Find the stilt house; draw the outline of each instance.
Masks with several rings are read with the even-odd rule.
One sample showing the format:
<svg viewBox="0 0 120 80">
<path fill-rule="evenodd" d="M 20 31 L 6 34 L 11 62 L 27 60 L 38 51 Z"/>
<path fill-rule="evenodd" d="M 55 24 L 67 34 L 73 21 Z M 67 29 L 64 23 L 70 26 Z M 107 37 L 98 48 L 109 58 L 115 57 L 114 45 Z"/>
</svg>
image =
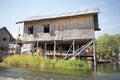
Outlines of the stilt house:
<svg viewBox="0 0 120 80">
<path fill-rule="evenodd" d="M 34 16 L 30 17 L 25 20 L 17 22 L 17 24 L 20 23 L 24 23 L 24 27 L 23 40 L 24 44 L 23 47 L 24 47 L 23 49 L 29 50 L 33 49 L 32 50 L 36 51 L 40 48 L 43 49 L 45 54 L 50 54 L 54 53 L 57 54 L 62 53 L 60 54 L 68 53 L 66 54 L 75 53 L 81 53 L 88 45 L 93 44 L 90 42 L 94 42 L 95 35 L 95 31 L 99 31 L 100 29 L 98 25 L 98 13 L 100 12 L 99 9 L 94 9 L 90 10 L 80 11 L 66 13 L 58 14 L 43 16 Z M 31 49 L 28 49 L 29 48 Z"/>
</svg>

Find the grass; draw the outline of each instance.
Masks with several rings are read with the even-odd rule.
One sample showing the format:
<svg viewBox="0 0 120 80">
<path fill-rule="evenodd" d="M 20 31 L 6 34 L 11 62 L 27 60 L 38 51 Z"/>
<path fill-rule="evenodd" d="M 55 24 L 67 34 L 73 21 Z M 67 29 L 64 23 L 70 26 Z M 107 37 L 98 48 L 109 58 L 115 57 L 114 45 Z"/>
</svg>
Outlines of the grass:
<svg viewBox="0 0 120 80">
<path fill-rule="evenodd" d="M 55 66 L 58 68 L 69 69 L 75 69 L 76 70 L 81 69 L 85 69 L 89 66 L 83 61 L 77 60 L 58 60 L 58 61 Z"/>
<path fill-rule="evenodd" d="M 52 59 L 47 59 L 46 57 L 46 59 L 42 57 L 33 55 L 11 55 L 13 56 L 9 56 L 4 59 L 3 64 L 16 67 L 25 67 L 30 68 L 45 69 L 69 69 L 73 70 L 88 69 L 86 70 L 90 69 L 87 64 L 83 61 L 77 60 L 61 60 L 55 61 Z"/>
</svg>

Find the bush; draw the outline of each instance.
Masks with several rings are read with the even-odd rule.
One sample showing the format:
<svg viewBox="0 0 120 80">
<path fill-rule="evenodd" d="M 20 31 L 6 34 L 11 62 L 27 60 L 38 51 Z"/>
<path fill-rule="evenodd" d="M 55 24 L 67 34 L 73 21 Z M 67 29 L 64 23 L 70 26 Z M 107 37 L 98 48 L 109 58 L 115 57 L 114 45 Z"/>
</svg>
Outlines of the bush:
<svg viewBox="0 0 120 80">
<path fill-rule="evenodd" d="M 69 69 L 80 69 L 87 68 L 87 64 L 83 61 L 77 60 L 58 60 L 57 64 L 56 62 L 56 67 L 60 68 Z"/>
</svg>

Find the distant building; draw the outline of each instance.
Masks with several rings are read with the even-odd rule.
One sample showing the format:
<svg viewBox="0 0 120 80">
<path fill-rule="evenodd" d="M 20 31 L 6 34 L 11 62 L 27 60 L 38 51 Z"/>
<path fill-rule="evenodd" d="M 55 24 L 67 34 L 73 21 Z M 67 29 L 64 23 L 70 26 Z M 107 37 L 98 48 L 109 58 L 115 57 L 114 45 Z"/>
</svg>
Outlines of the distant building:
<svg viewBox="0 0 120 80">
<path fill-rule="evenodd" d="M 36 51 L 40 48 L 44 49 L 44 52 L 47 53 L 52 53 L 53 51 L 57 53 L 61 52 L 62 53 L 67 53 L 67 52 L 72 44 L 73 45 L 72 50 L 70 53 L 72 53 L 76 50 L 77 50 L 84 45 L 95 38 L 95 31 L 99 31 L 100 29 L 98 23 L 98 13 L 100 12 L 99 9 L 93 9 L 91 10 L 79 11 L 67 13 L 58 14 L 45 16 L 33 16 L 25 20 L 17 22 L 17 24 L 20 23 L 24 23 L 24 27 L 23 40 L 24 44 L 23 47 L 24 51 L 30 51 L 30 49 L 32 49 Z"/>
<path fill-rule="evenodd" d="M 14 41 L 14 38 L 13 37 L 7 29 L 6 27 L 2 27 L 1 29 L 0 27 L 0 50 L 8 50 L 9 46 L 9 43 Z"/>
</svg>

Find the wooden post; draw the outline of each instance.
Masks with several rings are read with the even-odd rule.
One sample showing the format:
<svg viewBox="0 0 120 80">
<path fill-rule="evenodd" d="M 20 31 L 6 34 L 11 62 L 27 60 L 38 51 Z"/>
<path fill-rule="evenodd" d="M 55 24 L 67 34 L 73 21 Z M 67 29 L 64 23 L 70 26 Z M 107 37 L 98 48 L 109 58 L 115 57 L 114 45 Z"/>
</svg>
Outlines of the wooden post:
<svg viewBox="0 0 120 80">
<path fill-rule="evenodd" d="M 54 61 L 56 57 L 55 58 L 56 50 L 56 41 L 54 39 Z"/>
<path fill-rule="evenodd" d="M 16 45 L 15 54 L 19 53 L 18 52 L 18 47 L 19 35 L 20 31 L 20 27 L 19 25 L 18 33 L 16 41 Z"/>
<path fill-rule="evenodd" d="M 75 41 L 73 39 L 73 52 L 75 58 Z"/>
<path fill-rule="evenodd" d="M 16 43 L 15 54 L 17 54 L 17 49 L 18 51 L 17 46 L 18 41 L 17 43 L 18 39 L 16 39 Z"/>
<path fill-rule="evenodd" d="M 45 41 L 45 57 L 46 59 L 47 47 L 47 43 Z"/>
<path fill-rule="evenodd" d="M 36 53 L 38 50 L 38 42 L 37 40 L 37 44 Z"/>
<path fill-rule="evenodd" d="M 93 45 L 93 54 L 94 58 L 93 56 L 94 60 L 94 74 L 96 77 L 97 68 L 96 65 L 97 67 L 96 58 L 96 51 L 95 44 L 96 46 L 95 42 L 96 44 L 95 38 L 94 36 Z"/>
<path fill-rule="evenodd" d="M 96 54 L 95 43 L 95 39 L 94 37 L 93 44 L 93 53 L 94 63 L 94 67 L 96 67 Z"/>
</svg>

